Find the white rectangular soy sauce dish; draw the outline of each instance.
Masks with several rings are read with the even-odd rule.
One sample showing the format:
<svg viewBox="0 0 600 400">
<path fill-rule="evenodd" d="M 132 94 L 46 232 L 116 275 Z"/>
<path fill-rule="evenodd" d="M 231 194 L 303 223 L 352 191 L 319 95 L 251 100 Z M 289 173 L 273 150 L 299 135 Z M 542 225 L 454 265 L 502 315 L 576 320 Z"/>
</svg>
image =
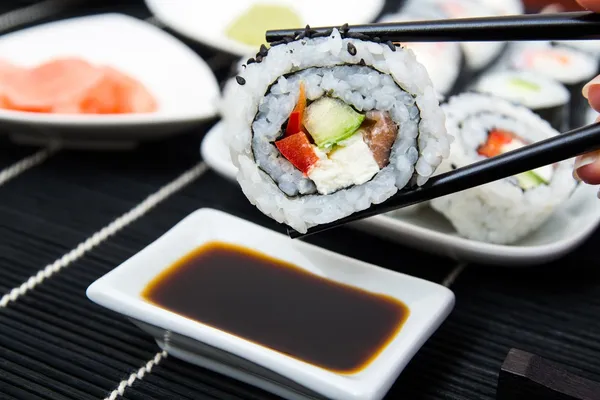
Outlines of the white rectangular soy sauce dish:
<svg viewBox="0 0 600 400">
<path fill-rule="evenodd" d="M 454 305 L 454 293 L 440 285 L 362 262 L 298 241 L 293 241 L 286 236 L 219 211 L 208 209 L 201 209 L 191 214 L 153 243 L 109 273 L 99 279 L 88 288 L 87 295 L 92 301 L 128 317 L 142 329 L 152 335 L 160 346 L 173 356 L 261 388 L 288 399 L 324 398 L 342 400 L 375 400 L 382 399 L 408 362 L 450 313 Z M 405 304 L 410 313 L 401 328 L 377 356 L 356 373 L 345 375 L 332 372 L 161 308 L 144 300 L 140 294 L 156 276 L 198 247 L 213 241 L 225 242 L 251 249 L 292 264 L 337 283 L 349 285 L 369 292 L 391 296 Z"/>
</svg>

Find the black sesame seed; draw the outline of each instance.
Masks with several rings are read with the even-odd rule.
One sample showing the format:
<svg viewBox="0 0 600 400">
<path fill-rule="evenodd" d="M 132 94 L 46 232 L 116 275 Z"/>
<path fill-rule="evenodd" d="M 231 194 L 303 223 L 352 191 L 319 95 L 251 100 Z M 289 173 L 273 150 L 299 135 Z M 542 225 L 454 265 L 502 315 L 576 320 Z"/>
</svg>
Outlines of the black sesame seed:
<svg viewBox="0 0 600 400">
<path fill-rule="evenodd" d="M 259 53 L 256 58 L 256 62 L 259 63 L 261 63 L 263 60 L 263 55 L 262 57 Z"/>
<path fill-rule="evenodd" d="M 381 38 L 377 37 L 375 37 L 371 40 L 374 41 L 375 43 L 379 43 L 381 42 Z"/>
<path fill-rule="evenodd" d="M 451 168 L 454 170 L 458 168 L 457 167 L 455 164 L 451 164 Z"/>
<path fill-rule="evenodd" d="M 247 60 L 247 64 L 249 65 L 253 63 L 255 63 L 255 59 L 253 58 L 251 58 Z"/>
<path fill-rule="evenodd" d="M 350 42 L 348 42 L 347 46 L 347 50 L 350 55 L 355 56 L 357 54 L 357 50 L 355 46 Z"/>
<path fill-rule="evenodd" d="M 293 49 L 291 49 L 289 50 L 290 54 L 293 54 L 294 50 L 293 52 Z"/>
<path fill-rule="evenodd" d="M 260 48 L 259 53 L 261 56 L 266 57 L 268 53 L 268 51 L 267 47 L 263 44 L 261 44 Z"/>
<path fill-rule="evenodd" d="M 239 85 L 243 85 L 247 82 L 246 81 L 243 77 L 239 76 L 236 76 L 236 81 Z"/>
<path fill-rule="evenodd" d="M 348 23 L 345 23 L 341 26 L 340 31 L 345 33 L 346 32 L 349 30 L 349 26 Z"/>
<path fill-rule="evenodd" d="M 396 48 L 393 42 L 392 41 L 388 41 L 386 42 L 387 46 L 391 49 L 391 51 L 395 52 L 396 50 Z"/>
<path fill-rule="evenodd" d="M 365 59 L 361 59 L 359 63 L 359 65 L 364 66 L 366 66 L 366 64 L 364 60 Z"/>
</svg>

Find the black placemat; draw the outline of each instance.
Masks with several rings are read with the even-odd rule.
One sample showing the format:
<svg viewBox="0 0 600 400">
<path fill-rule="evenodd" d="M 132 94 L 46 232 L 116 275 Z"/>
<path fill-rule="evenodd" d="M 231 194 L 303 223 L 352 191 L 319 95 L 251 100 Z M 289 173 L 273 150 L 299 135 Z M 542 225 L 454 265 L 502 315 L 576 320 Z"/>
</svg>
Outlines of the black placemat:
<svg viewBox="0 0 600 400">
<path fill-rule="evenodd" d="M 272 394 L 170 357 L 163 358 L 153 340 L 120 315 L 93 304 L 84 294 L 89 284 L 143 248 L 191 212 L 204 206 L 219 209 L 282 232 L 282 228 L 251 206 L 237 186 L 209 170 L 204 173 L 198 148 L 211 123 L 176 138 L 147 144 L 132 152 L 100 153 L 61 150 L 44 161 L 0 186 L 0 297 L 19 287 L 48 265 L 56 265 L 66 253 L 74 258 L 0 309 L 0 399 L 241 399 L 248 400 L 277 399 Z M 597 379 L 600 372 L 600 346 L 597 341 L 600 285 L 600 274 L 594 253 L 599 237 L 596 232 L 583 246 L 561 260 L 535 268 L 513 269 L 468 265 L 452 285 L 458 300 L 452 315 L 417 354 L 388 394 L 387 399 L 493 399 L 500 366 L 510 347 L 520 347 L 566 364 L 585 376 Z M 308 242 L 352 257 L 437 282 L 443 282 L 457 267 L 457 262 L 382 240 L 347 227 L 308 238 Z M 74 255 L 72 250 L 154 193 L 191 169 L 201 176 L 95 246 Z M 109 11 L 124 12 L 142 19 L 150 15 L 141 1 L 102 2 L 88 0 L 45 20 Z M 32 155 L 41 149 L 13 145 L 3 138 L 0 142 L 0 169 Z M 214 50 L 185 41 L 207 59 L 220 60 L 216 74 L 220 79 L 227 75 L 227 57 L 216 59 Z M 151 369 L 123 384 L 150 363 Z"/>
</svg>

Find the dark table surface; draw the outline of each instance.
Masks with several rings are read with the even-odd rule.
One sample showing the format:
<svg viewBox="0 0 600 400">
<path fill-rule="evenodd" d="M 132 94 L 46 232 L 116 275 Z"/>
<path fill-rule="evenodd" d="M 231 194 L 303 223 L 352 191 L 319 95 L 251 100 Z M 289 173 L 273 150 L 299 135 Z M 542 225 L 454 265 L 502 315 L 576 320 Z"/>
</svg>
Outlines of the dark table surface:
<svg viewBox="0 0 600 400">
<path fill-rule="evenodd" d="M 106 153 L 62 150 L 47 155 L 41 148 L 17 146 L 0 136 L 0 171 L 33 154 L 42 155 L 42 161 L 0 186 L 0 297 L 0 360 L 0 399 L 276 399 L 270 394 L 168 356 L 163 357 L 154 341 L 121 316 L 91 303 L 84 293 L 89 284 L 143 248 L 191 212 L 204 206 L 218 209 L 280 231 L 284 230 L 250 205 L 237 186 L 206 168 L 199 155 L 200 142 L 214 121 L 170 140 L 145 144 L 135 151 Z M 522 349 L 561 363 L 582 377 L 600 380 L 600 268 L 596 251 L 600 242 L 598 232 L 572 253 L 555 262 L 532 268 L 516 269 L 462 264 L 383 240 L 345 227 L 308 238 L 311 243 L 349 256 L 432 281 L 450 283 L 458 301 L 452 314 L 409 364 L 387 396 L 391 399 L 495 399 L 499 370 L 510 348 Z M 58 13 L 34 22 L 107 11 L 119 11 L 144 19 L 150 16 L 142 1 L 85 1 L 68 3 L 50 0 L 65 7 Z M 195 173 L 193 180 L 99 243 L 89 238 L 169 183 L 180 182 L 187 171 Z M 215 58 L 215 51 L 187 42 L 212 64 L 220 80 L 227 74 L 227 58 Z M 6 1 L 0 7 L 0 13 L 37 3 L 32 1 Z M 0 16 L 0 29 L 11 29 Z M 356 241 L 360 246 L 347 245 Z"/>
</svg>

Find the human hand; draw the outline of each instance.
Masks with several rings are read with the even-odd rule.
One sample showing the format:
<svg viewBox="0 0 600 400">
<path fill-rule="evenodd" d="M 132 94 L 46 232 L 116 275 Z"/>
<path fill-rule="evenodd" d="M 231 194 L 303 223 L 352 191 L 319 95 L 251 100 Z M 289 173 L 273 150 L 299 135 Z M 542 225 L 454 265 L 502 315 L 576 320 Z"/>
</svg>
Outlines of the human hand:
<svg viewBox="0 0 600 400">
<path fill-rule="evenodd" d="M 575 163 L 573 176 L 577 179 L 589 184 L 595 185 L 600 184 L 600 150 L 577 157 Z M 582 91 L 582 95 L 586 98 L 593 109 L 600 112 L 600 74 L 585 85 Z M 577 0 L 580 5 L 588 10 L 600 13 L 600 0 Z M 600 116 L 595 120 L 600 123 Z M 600 196 L 600 191 L 598 195 Z"/>
</svg>

